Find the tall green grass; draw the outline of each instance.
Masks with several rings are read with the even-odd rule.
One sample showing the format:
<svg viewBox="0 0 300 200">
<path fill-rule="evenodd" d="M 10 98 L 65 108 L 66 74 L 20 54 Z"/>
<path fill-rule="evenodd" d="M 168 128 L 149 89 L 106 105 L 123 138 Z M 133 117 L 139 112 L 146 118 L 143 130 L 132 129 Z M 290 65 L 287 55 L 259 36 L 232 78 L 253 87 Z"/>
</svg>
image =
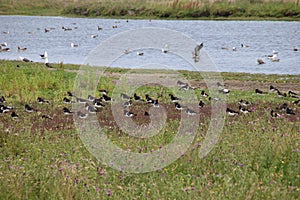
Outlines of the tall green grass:
<svg viewBox="0 0 300 200">
<path fill-rule="evenodd" d="M 167 0 L 161 1 L 149 0 L 145 1 L 133 0 L 126 0 L 110 1 L 100 0 L 76 1 L 68 0 L 70 1 L 54 0 L 56 1 L 43 0 L 39 1 L 35 0 L 31 1 L 27 0 L 18 1 L 14 0 L 0 0 L 0 13 L 5 14 L 49 15 L 58 15 L 77 16 L 98 17 L 131 18 L 169 18 L 173 19 L 177 18 L 182 19 L 196 19 L 200 18 L 204 19 L 227 18 L 242 19 L 246 19 L 250 18 L 255 19 L 269 19 L 290 19 L 297 20 L 300 16 L 300 10 L 299 1 L 259 1 L 246 0 L 228 1 L 218 1 L 196 0 L 191 1 L 181 0 Z"/>
</svg>

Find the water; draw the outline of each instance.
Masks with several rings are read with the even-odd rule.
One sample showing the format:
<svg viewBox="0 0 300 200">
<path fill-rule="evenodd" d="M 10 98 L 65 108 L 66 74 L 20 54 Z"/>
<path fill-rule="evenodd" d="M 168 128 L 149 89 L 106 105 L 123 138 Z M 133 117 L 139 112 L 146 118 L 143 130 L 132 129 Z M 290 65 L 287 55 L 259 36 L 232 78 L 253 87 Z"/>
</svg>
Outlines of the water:
<svg viewBox="0 0 300 200">
<path fill-rule="evenodd" d="M 278 74 L 300 74 L 300 51 L 293 51 L 294 46 L 300 48 L 300 22 L 270 21 L 212 21 L 190 20 L 185 21 L 173 20 L 129 20 L 128 24 L 126 20 L 106 19 L 66 18 L 62 17 L 18 16 L 0 16 L 0 43 L 6 42 L 11 50 L 10 52 L 0 52 L 0 59 L 5 59 L 16 60 L 21 56 L 37 62 L 43 62 L 39 55 L 47 51 L 50 63 L 57 63 L 61 62 L 75 64 L 83 64 L 89 53 L 102 42 L 117 34 L 121 33 L 125 31 L 138 29 L 144 27 L 148 27 L 167 28 L 181 32 L 190 37 L 199 43 L 204 42 L 204 50 L 210 57 L 215 64 L 216 70 L 224 72 L 240 72 L 255 73 Z M 141 58 L 136 58 L 136 52 L 126 55 L 120 55 L 120 58 L 114 62 L 112 66 L 123 67 L 144 67 L 141 65 L 136 65 L 139 59 L 144 61 L 150 59 L 159 63 L 162 59 L 166 60 L 166 57 L 157 49 L 144 48 L 145 56 Z M 168 63 L 163 66 L 158 64 L 157 67 L 167 67 L 171 69 L 181 69 L 194 70 L 180 59 L 170 57 L 167 57 Z M 273 50 L 278 51 L 279 62 L 271 62 L 265 56 L 271 54 Z M 256 61 L 259 57 L 267 63 L 263 65 L 258 65 Z M 28 48 L 26 51 L 18 52 L 17 46 Z M 62 26 L 73 28 L 71 31 L 63 31 Z M 70 48 L 72 42 L 80 45 L 76 48 Z M 241 43 L 249 45 L 249 48 L 241 48 Z M 98 31 L 97 26 L 102 26 L 103 31 Z M 99 36 L 95 38 L 91 38 L 92 33 Z M 46 34 L 44 28 L 51 29 Z M 236 47 L 238 51 L 232 51 L 232 47 Z M 228 50 L 220 49 L 227 46 Z M 6 30 L 10 34 L 3 34 Z M 185 42 L 178 40 L 178 44 Z M 119 28 L 111 28 L 116 25 Z M 172 51 L 172 45 L 169 50 Z M 146 55 L 152 55 L 147 58 Z M 124 46 L 124 50 L 128 48 Z"/>
</svg>

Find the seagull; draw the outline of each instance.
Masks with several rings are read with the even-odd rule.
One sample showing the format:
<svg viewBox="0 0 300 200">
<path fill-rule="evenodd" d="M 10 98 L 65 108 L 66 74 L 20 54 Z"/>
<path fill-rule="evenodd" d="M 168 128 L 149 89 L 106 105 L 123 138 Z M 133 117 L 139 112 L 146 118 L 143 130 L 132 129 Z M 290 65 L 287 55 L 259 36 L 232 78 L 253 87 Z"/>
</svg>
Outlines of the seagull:
<svg viewBox="0 0 300 200">
<path fill-rule="evenodd" d="M 128 49 L 124 50 L 124 54 L 129 54 L 131 51 L 129 47 Z"/>
<path fill-rule="evenodd" d="M 34 62 L 24 57 L 19 56 L 19 59 L 24 62 Z"/>
<path fill-rule="evenodd" d="M 79 45 L 72 42 L 71 45 L 72 48 L 78 47 Z"/>
<path fill-rule="evenodd" d="M 63 109 L 64 114 L 67 115 L 72 115 L 74 113 L 67 108 L 65 106 Z"/>
<path fill-rule="evenodd" d="M 45 54 L 40 54 L 40 57 L 43 59 L 48 58 L 48 54 L 46 50 L 44 53 Z"/>
<path fill-rule="evenodd" d="M 53 68 L 50 64 L 48 60 L 48 57 L 45 57 L 45 66 L 48 68 Z"/>
<path fill-rule="evenodd" d="M 257 61 L 259 65 L 264 64 L 266 63 L 261 59 L 257 59 Z"/>
<path fill-rule="evenodd" d="M 165 48 L 160 49 L 162 50 L 162 53 L 167 53 L 169 50 L 169 45 L 167 44 L 163 47 Z"/>
</svg>

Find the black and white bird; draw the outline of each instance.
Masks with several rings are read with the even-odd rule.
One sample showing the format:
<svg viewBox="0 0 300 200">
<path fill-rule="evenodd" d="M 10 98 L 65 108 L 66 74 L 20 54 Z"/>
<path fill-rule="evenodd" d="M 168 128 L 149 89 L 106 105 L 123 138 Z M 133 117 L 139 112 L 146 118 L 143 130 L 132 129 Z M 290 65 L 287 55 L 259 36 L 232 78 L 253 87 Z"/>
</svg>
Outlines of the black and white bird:
<svg viewBox="0 0 300 200">
<path fill-rule="evenodd" d="M 152 104 L 154 101 L 152 98 L 151 99 L 147 93 L 145 96 L 146 102 Z"/>
<path fill-rule="evenodd" d="M 49 115 L 43 114 L 41 118 L 44 119 L 51 119 L 52 120 L 54 118 Z"/>
<path fill-rule="evenodd" d="M 127 100 L 131 99 L 131 97 L 124 93 L 121 93 L 120 95 L 122 100 Z"/>
<path fill-rule="evenodd" d="M 34 109 L 27 104 L 25 106 L 25 111 L 29 113 L 33 113 L 31 112 L 36 111 Z"/>
<path fill-rule="evenodd" d="M 26 47 L 22 47 L 18 46 L 17 49 L 18 47 L 18 51 L 26 51 L 28 49 Z"/>
<path fill-rule="evenodd" d="M 87 103 L 86 105 L 86 109 L 89 113 L 94 114 L 97 112 L 97 108 L 96 110 L 95 107 L 92 106 Z"/>
<path fill-rule="evenodd" d="M 255 93 L 258 94 L 266 94 L 266 92 L 264 92 L 258 89 L 255 89 Z"/>
<path fill-rule="evenodd" d="M 286 114 L 291 115 L 295 115 L 295 112 L 291 109 L 287 107 L 286 110 Z"/>
<path fill-rule="evenodd" d="M 183 110 L 183 107 L 177 102 L 175 102 L 175 109 L 178 110 Z"/>
<path fill-rule="evenodd" d="M 134 94 L 133 100 L 134 99 L 136 101 L 143 101 L 142 98 L 135 93 Z"/>
<path fill-rule="evenodd" d="M 288 94 L 291 95 L 298 95 L 298 94 L 292 91 L 288 91 Z"/>
<path fill-rule="evenodd" d="M 277 113 L 273 110 L 271 110 L 270 113 L 271 117 L 279 118 L 282 116 L 278 113 Z"/>
<path fill-rule="evenodd" d="M 162 50 L 162 53 L 168 53 L 169 49 L 169 45 L 167 44 L 163 47 L 165 48 L 160 49 Z"/>
<path fill-rule="evenodd" d="M 251 112 L 251 111 L 245 108 L 240 105 L 239 107 L 239 111 L 244 114 L 247 114 Z"/>
<path fill-rule="evenodd" d="M 202 89 L 201 95 L 204 97 L 208 97 L 208 94 L 203 90 Z"/>
<path fill-rule="evenodd" d="M 100 99 L 104 102 L 111 102 L 112 100 L 113 99 L 105 94 L 104 93 Z"/>
<path fill-rule="evenodd" d="M 287 94 L 285 93 L 283 93 L 278 90 L 277 91 L 277 96 L 280 98 L 287 97 Z"/>
<path fill-rule="evenodd" d="M 14 120 L 18 118 L 19 117 L 18 114 L 17 115 L 15 111 L 14 110 L 11 114 L 12 119 Z"/>
<path fill-rule="evenodd" d="M 84 113 L 80 111 L 79 112 L 78 110 L 77 115 L 80 119 L 85 119 L 89 116 L 88 115 L 87 113 Z"/>
<path fill-rule="evenodd" d="M 231 92 L 230 91 L 229 89 L 222 88 L 224 89 L 220 89 L 219 92 L 223 94 L 227 94 Z"/>
<path fill-rule="evenodd" d="M 71 97 L 75 97 L 75 96 L 72 92 L 68 91 L 67 92 L 68 96 Z"/>
<path fill-rule="evenodd" d="M 123 107 L 126 108 L 130 107 L 132 104 L 132 100 L 130 100 L 128 101 L 124 103 L 123 102 Z"/>
<path fill-rule="evenodd" d="M 67 108 L 65 106 L 63 109 L 64 114 L 67 115 L 72 115 L 74 113 Z"/>
<path fill-rule="evenodd" d="M 137 52 L 138 57 L 139 56 L 143 56 L 145 54 L 142 52 Z"/>
<path fill-rule="evenodd" d="M 242 99 L 237 103 L 240 105 L 246 107 L 250 105 L 250 102 Z"/>
<path fill-rule="evenodd" d="M 98 91 L 103 95 L 107 95 L 108 94 L 107 90 L 103 89 L 99 89 Z"/>
<path fill-rule="evenodd" d="M 0 101 L 0 103 L 2 103 L 6 102 L 6 100 L 4 96 L 1 96 Z"/>
<path fill-rule="evenodd" d="M 201 99 L 198 105 L 200 107 L 198 108 L 202 108 L 206 105 L 205 104 Z"/>
<path fill-rule="evenodd" d="M 95 97 L 91 95 L 88 95 L 88 101 L 93 102 L 95 99 Z"/>
<path fill-rule="evenodd" d="M 227 108 L 226 111 L 229 116 L 235 116 L 239 114 L 238 112 L 233 110 L 229 108 Z"/>
<path fill-rule="evenodd" d="M 197 113 L 197 112 L 192 110 L 188 108 L 187 107 L 186 112 L 188 115 L 196 115 Z"/>
<path fill-rule="evenodd" d="M 74 103 L 75 102 L 71 100 L 66 97 L 63 98 L 63 103 L 68 104 Z"/>
<path fill-rule="evenodd" d="M 39 104 L 43 104 L 44 103 L 49 104 L 49 100 L 46 100 L 41 97 L 39 97 L 38 96 L 37 101 Z"/>
<path fill-rule="evenodd" d="M 170 101 L 174 103 L 180 101 L 181 99 L 173 95 L 174 94 L 169 94 L 170 98 Z"/>
<path fill-rule="evenodd" d="M 158 99 L 157 99 L 155 100 L 154 101 L 152 104 L 154 108 L 155 106 L 156 108 L 160 107 L 159 102 L 158 104 Z"/>
<path fill-rule="evenodd" d="M 48 58 L 49 57 L 45 57 L 45 66 L 48 68 L 53 68 L 50 64 Z"/>
<path fill-rule="evenodd" d="M 43 59 L 48 58 L 48 54 L 46 50 L 44 53 L 45 54 L 40 54 L 40 57 Z"/>
<path fill-rule="evenodd" d="M 89 101 L 87 100 L 82 98 L 76 97 L 74 98 L 76 98 L 76 102 L 79 103 L 85 103 Z"/>
<path fill-rule="evenodd" d="M 278 91 L 278 89 L 272 85 L 270 85 L 270 92 Z"/>
<path fill-rule="evenodd" d="M 94 107 L 97 108 L 101 108 L 105 106 L 105 105 L 101 103 L 101 98 L 99 99 L 95 99 L 93 102 Z"/>
<path fill-rule="evenodd" d="M 19 59 L 24 62 L 34 62 L 32 61 L 27 58 L 20 56 L 19 55 Z"/>
<path fill-rule="evenodd" d="M 137 115 L 127 110 L 124 110 L 124 115 L 127 117 L 132 117 Z"/>
</svg>

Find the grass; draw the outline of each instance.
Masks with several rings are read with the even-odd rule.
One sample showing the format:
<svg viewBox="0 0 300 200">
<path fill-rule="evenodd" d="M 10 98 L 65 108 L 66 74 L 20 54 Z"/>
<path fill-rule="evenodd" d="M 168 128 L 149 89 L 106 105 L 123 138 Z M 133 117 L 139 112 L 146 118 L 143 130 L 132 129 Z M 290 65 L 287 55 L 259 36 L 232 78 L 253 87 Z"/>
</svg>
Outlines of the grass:
<svg viewBox="0 0 300 200">
<path fill-rule="evenodd" d="M 287 97 L 283 99 L 278 98 L 276 94 L 271 93 L 261 96 L 254 94 L 253 88 L 238 89 L 232 86 L 233 81 L 243 84 L 249 83 L 264 85 L 263 91 L 271 84 L 279 88 L 288 88 L 299 92 L 299 75 L 277 75 L 222 73 L 223 78 L 231 91 L 227 97 L 228 107 L 237 108 L 236 102 L 242 98 L 251 101 L 254 112 L 246 115 L 225 118 L 225 125 L 218 141 L 212 151 L 205 158 L 201 159 L 197 156 L 210 121 L 210 102 L 201 96 L 200 92 L 205 86 L 195 90 L 196 96 L 207 104 L 200 112 L 200 124 L 193 142 L 188 150 L 176 161 L 162 169 L 148 173 L 134 174 L 117 171 L 100 162 L 88 152 L 75 128 L 72 116 L 64 116 L 61 110 L 64 105 L 61 99 L 66 96 L 66 91 L 72 91 L 78 66 L 72 65 L 55 65 L 55 70 L 47 70 L 42 63 L 22 63 L 18 61 L 0 61 L 0 96 L 4 95 L 7 101 L 4 105 L 12 105 L 19 116 L 19 120 L 11 120 L 10 113 L 0 114 L 0 199 L 228 199 L 300 199 L 300 193 L 300 137 L 299 122 L 300 112 L 299 105 L 292 104 L 292 98 Z M 110 113 L 109 104 L 103 109 L 98 117 L 104 128 L 103 134 L 120 147 L 131 152 L 149 153 L 169 143 L 177 132 L 180 119 L 180 114 L 168 102 L 168 93 L 170 88 L 161 93 L 160 101 L 170 112 L 170 118 L 162 131 L 156 136 L 146 139 L 130 137 L 115 124 Z M 111 92 L 116 86 L 116 81 L 128 70 L 122 69 L 108 69 L 98 88 L 107 89 Z M 296 116 L 285 115 L 280 118 L 272 118 L 269 113 L 270 108 L 274 109 L 284 102 L 296 111 Z M 159 86 L 143 86 L 138 88 L 136 92 L 140 95 L 148 92 L 154 97 L 163 89 Z M 195 72 L 179 71 L 193 85 L 202 81 Z M 28 103 L 40 111 L 29 115 L 23 109 L 24 103 Z M 35 102 L 38 95 L 50 100 L 50 105 L 41 105 Z M 136 112 L 145 108 L 143 103 L 136 103 L 131 111 Z M 46 120 L 41 118 L 42 113 L 52 115 L 54 120 Z M 161 74 L 169 72 L 156 70 L 151 72 Z M 147 120 L 140 122 L 147 124 Z"/>
<path fill-rule="evenodd" d="M 153 18 L 176 19 L 261 19 L 273 19 L 294 20 L 298 20 L 300 16 L 300 9 L 299 2 L 294 0 L 288 1 L 260 1 L 238 0 L 234 2 L 228 1 L 217 1 L 195 0 L 191 1 L 181 0 L 168 0 L 160 1 L 150 0 L 146 1 L 132 0 L 107 1 L 103 0 L 71 1 L 54 0 L 56 1 L 42 0 L 39 1 L 35 0 L 30 1 L 26 0 L 19 1 L 11 0 L 0 0 L 0 13 L 3 14 L 40 15 L 53 15 L 74 16 L 93 17 L 128 18 Z"/>
</svg>

